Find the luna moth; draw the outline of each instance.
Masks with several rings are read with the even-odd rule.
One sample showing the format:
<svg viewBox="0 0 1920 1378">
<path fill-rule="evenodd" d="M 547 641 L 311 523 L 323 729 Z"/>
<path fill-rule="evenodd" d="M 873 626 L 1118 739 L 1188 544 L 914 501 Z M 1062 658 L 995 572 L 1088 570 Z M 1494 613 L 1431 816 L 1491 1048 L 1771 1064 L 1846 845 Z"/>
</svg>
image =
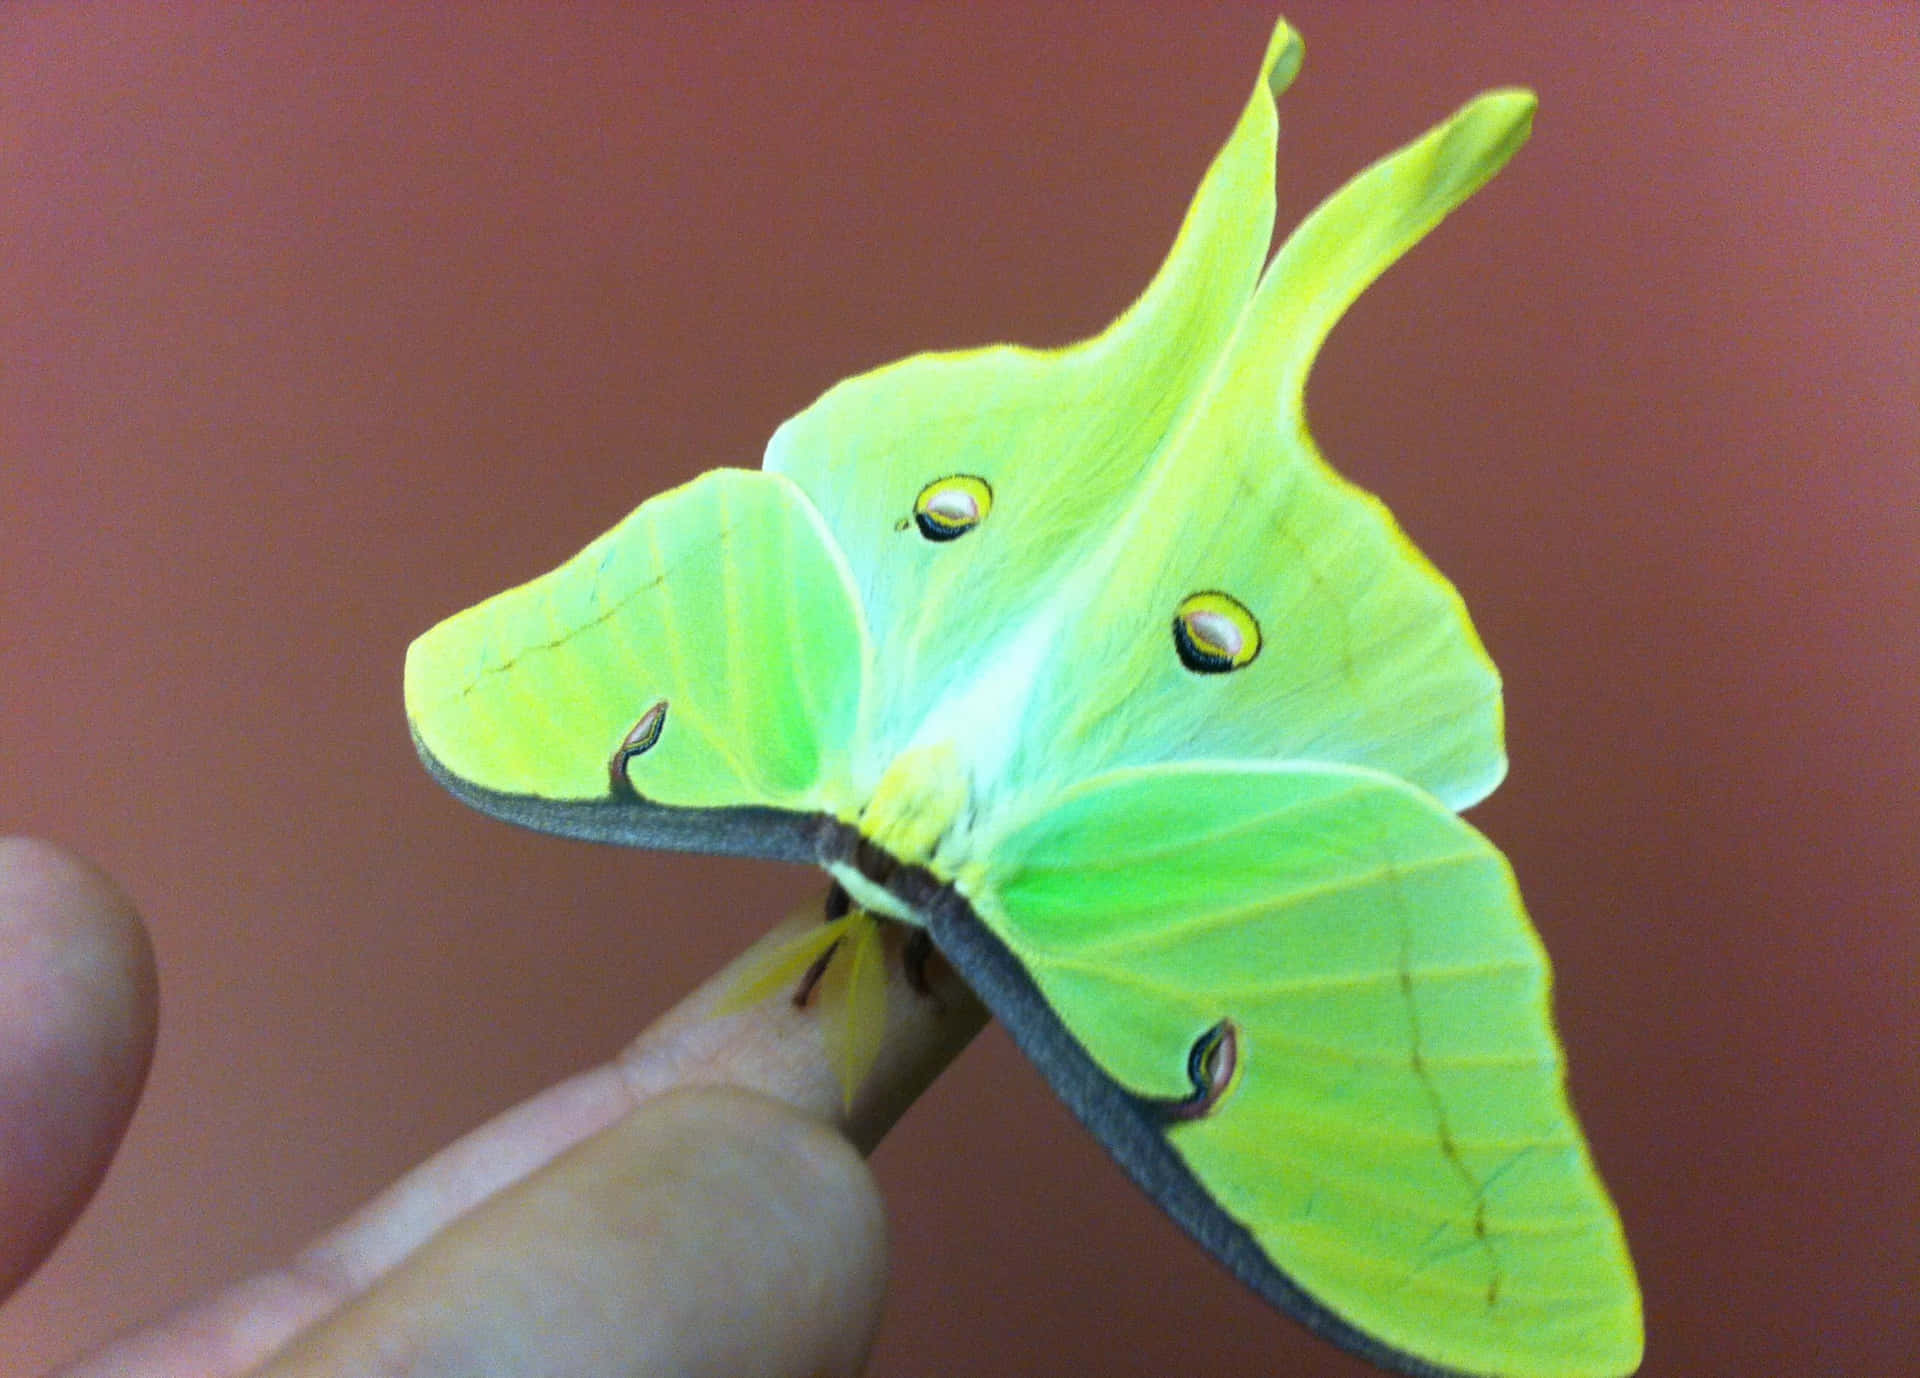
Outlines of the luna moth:
<svg viewBox="0 0 1920 1378">
<path fill-rule="evenodd" d="M 1304 422 L 1304 381 L 1322 340 L 1363 287 L 1499 169 L 1530 133 L 1532 95 L 1494 90 L 1349 182 L 1296 228 L 1269 261 L 1278 97 L 1298 70 L 1303 48 L 1283 22 L 1265 52 L 1254 89 L 1146 293 L 1101 335 L 1057 351 L 1004 346 L 918 355 L 835 386 L 773 435 L 760 470 L 719 469 L 651 499 L 557 570 L 448 619 L 411 646 L 404 681 L 411 730 L 428 769 L 461 799 L 507 821 L 580 838 L 818 863 L 834 878 L 843 921 L 893 921 L 922 930 L 1134 1179 L 1255 1292 L 1361 1356 L 1408 1374 L 1619 1375 L 1636 1369 L 1642 1348 L 1638 1292 L 1621 1228 L 1568 1103 L 1548 1002 L 1549 969 L 1504 857 L 1457 813 L 1492 791 L 1505 772 L 1500 682 L 1458 596 L 1379 504 L 1326 466 Z M 825 932 L 800 958 L 828 956 L 847 931 Z"/>
</svg>

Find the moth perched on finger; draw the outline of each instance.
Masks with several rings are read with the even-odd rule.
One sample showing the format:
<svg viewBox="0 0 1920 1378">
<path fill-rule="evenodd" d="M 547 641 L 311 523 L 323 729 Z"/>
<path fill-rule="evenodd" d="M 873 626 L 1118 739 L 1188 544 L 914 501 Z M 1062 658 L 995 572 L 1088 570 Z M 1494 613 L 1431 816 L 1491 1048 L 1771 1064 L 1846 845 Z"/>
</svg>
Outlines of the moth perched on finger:
<svg viewBox="0 0 1920 1378">
<path fill-rule="evenodd" d="M 849 963 L 822 1017 L 872 1020 L 877 923 L 901 922 L 925 933 L 1135 1179 L 1246 1283 L 1332 1340 L 1410 1374 L 1621 1375 L 1641 1356 L 1640 1298 L 1620 1226 L 1569 1107 L 1548 1002 L 1548 966 L 1501 853 L 1458 816 L 1504 774 L 1500 681 L 1457 595 L 1373 500 L 1322 461 L 1303 417 L 1306 375 L 1327 332 L 1363 287 L 1496 172 L 1530 132 L 1532 96 L 1495 90 L 1360 175 L 1312 213 L 1269 260 L 1278 96 L 1300 65 L 1299 39 L 1282 23 L 1235 129 L 1209 169 L 1164 265 L 1143 296 L 1103 334 L 1065 349 L 990 348 L 916 356 L 838 385 L 775 432 L 760 470 L 717 470 L 648 502 L 558 570 L 449 619 L 414 643 L 406 669 L 407 708 L 423 759 L 454 794 L 499 818 L 575 837 L 818 863 L 844 897 L 832 929 L 799 942 L 777 980 L 816 980 L 821 961 Z M 851 1088 L 878 1044 L 851 1036 L 841 1068 Z"/>
</svg>

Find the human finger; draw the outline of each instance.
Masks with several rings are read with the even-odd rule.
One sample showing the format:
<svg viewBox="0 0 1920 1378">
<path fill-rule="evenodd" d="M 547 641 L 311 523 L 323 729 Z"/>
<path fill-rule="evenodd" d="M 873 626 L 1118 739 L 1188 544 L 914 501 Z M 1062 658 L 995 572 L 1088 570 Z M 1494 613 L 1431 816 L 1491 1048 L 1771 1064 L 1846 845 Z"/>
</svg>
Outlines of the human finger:
<svg viewBox="0 0 1920 1378">
<path fill-rule="evenodd" d="M 904 979 L 897 947 L 888 964 L 887 1031 L 879 1061 L 850 1104 L 840 1094 L 818 1015 L 777 998 L 727 1016 L 716 1011 L 763 948 L 786 946 L 796 927 L 822 921 L 816 899 L 641 1035 L 615 1059 L 547 1090 L 444 1150 L 282 1267 L 269 1270 L 121 1340 L 69 1372 L 69 1378 L 221 1378 L 246 1371 L 374 1289 L 471 1212 L 662 1096 L 686 1086 L 730 1086 L 753 1090 L 836 1132 L 866 1151 L 984 1023 L 985 1013 L 965 987 L 936 961 L 923 992 Z"/>
<path fill-rule="evenodd" d="M 149 1066 L 157 1018 L 157 986 L 151 947 L 131 902 L 101 873 L 59 846 L 29 838 L 0 838 L 0 1297 L 10 1293 L 52 1249 L 91 1196 L 124 1134 Z"/>
<path fill-rule="evenodd" d="M 755 1093 L 723 1086 L 668 1092 L 489 1200 L 415 1252 L 377 1285 L 294 1342 L 261 1371 L 261 1378 L 326 1378 L 399 1371 L 421 1378 L 522 1378 L 526 1375 L 683 1375 L 687 1378 L 795 1378 L 856 1372 L 877 1323 L 884 1276 L 884 1231 L 879 1193 L 864 1162 L 844 1137 L 817 1120 Z"/>
</svg>

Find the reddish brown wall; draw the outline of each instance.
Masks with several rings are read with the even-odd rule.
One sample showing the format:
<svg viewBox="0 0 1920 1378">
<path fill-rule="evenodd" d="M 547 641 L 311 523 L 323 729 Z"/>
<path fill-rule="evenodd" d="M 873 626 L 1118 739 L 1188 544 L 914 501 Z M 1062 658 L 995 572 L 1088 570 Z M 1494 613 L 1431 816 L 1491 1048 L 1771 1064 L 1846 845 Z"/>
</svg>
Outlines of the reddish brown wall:
<svg viewBox="0 0 1920 1378">
<path fill-rule="evenodd" d="M 1267 9 L 772 8 L 730 13 L 495 7 L 481 15 L 359 7 L 12 9 L 0 16 L 0 697 L 7 828 L 52 834 L 102 859 L 143 902 L 160 946 L 167 1022 L 153 1082 L 122 1159 L 83 1226 L 0 1321 L 0 1370 L 26 1371 L 165 1303 L 277 1255 L 463 1126 L 616 1045 L 815 883 L 781 868 L 596 850 L 519 834 L 461 812 L 413 763 L 397 697 L 404 644 L 442 614 L 552 564 L 646 495 L 714 464 L 753 464 L 772 426 L 840 376 L 918 348 L 1006 338 L 1055 343 L 1098 326 L 1145 282 L 1261 51 Z M 1915 866 L 1920 398 L 1916 342 L 1920 34 L 1906 5 L 1762 7 L 1297 5 L 1310 60 L 1284 111 L 1283 217 L 1487 84 L 1531 82 L 1544 101 L 1536 138 L 1512 169 L 1367 296 L 1329 345 L 1311 400 L 1328 455 L 1387 498 L 1468 598 L 1509 683 L 1513 777 L 1477 818 L 1513 856 L 1554 956 L 1578 1099 L 1635 1241 L 1650 1304 L 1650 1374 L 1893 1373 L 1914 1353 Z M 1246 1298 L 1110 1170 L 999 1036 L 989 1035 L 881 1151 L 897 1241 L 891 1317 L 874 1367 L 885 1374 L 1359 1372 Z"/>
</svg>

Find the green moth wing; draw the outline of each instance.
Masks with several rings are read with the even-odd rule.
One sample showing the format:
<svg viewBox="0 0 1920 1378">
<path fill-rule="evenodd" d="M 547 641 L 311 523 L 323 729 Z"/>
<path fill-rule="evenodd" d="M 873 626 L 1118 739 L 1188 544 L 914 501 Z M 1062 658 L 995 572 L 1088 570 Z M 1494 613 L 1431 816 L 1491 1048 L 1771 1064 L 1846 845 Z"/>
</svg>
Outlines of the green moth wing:
<svg viewBox="0 0 1920 1378">
<path fill-rule="evenodd" d="M 406 660 L 405 693 L 412 730 L 427 765 L 457 794 L 487 812 L 548 831 L 637 845 L 737 852 L 813 861 L 817 820 L 849 806 L 848 747 L 856 734 L 873 653 L 843 563 L 806 498 L 785 478 L 756 471 L 718 470 L 649 501 L 557 570 L 452 617 L 415 642 Z"/>
<path fill-rule="evenodd" d="M 1305 424 L 1304 385 L 1319 344 L 1360 290 L 1497 170 L 1529 134 L 1532 97 L 1493 91 L 1335 193 L 1265 262 L 1273 218 L 1274 98 L 1300 66 L 1300 40 L 1280 24 L 1234 131 L 1208 171 L 1165 264 L 1142 299 L 1100 336 L 1061 350 L 995 347 L 916 357 L 841 384 L 775 433 L 762 472 L 721 470 L 650 501 L 560 569 L 442 623 L 408 653 L 406 706 L 423 759 L 460 798 L 508 820 L 576 837 L 819 862 L 858 906 L 835 931 L 784 955 L 789 965 L 856 933 L 823 982 L 856 1017 L 835 1056 L 849 1070 L 872 1058 L 874 914 L 921 925 L 1134 1177 L 1244 1280 L 1330 1338 L 1404 1373 L 1558 1378 L 1629 1373 L 1640 1356 L 1639 1300 L 1620 1229 L 1568 1106 L 1548 1009 L 1548 969 L 1501 855 L 1453 813 L 1490 792 L 1505 770 L 1499 681 L 1458 597 L 1376 502 L 1325 465 Z"/>
<path fill-rule="evenodd" d="M 1280 25 L 1236 129 L 1210 168 L 1165 265 L 1142 299 L 1100 336 L 1063 351 L 996 349 L 917 357 L 839 385 L 774 435 L 765 464 L 803 486 L 847 556 L 879 646 L 876 731 L 865 752 L 871 777 L 910 744 L 1019 720 L 996 760 L 984 748 L 973 778 L 983 806 L 1013 792 L 1039 797 L 1114 765 L 1206 758 L 1311 759 L 1369 764 L 1403 776 L 1460 808 L 1486 795 L 1505 772 L 1498 677 L 1451 586 L 1416 552 L 1379 502 L 1343 481 L 1320 458 L 1304 423 L 1304 379 L 1318 344 L 1359 290 L 1497 170 L 1527 136 L 1534 102 L 1525 92 L 1493 92 L 1341 189 L 1290 238 L 1263 274 L 1273 206 L 1274 97 L 1298 70 L 1300 41 Z M 1189 594 L 1216 590 L 1246 612 L 1265 644 L 1248 671 L 1196 692 L 1189 674 L 1142 625 L 1170 625 Z M 920 493 L 963 478 L 980 485 L 970 525 L 923 540 L 908 518 Z M 995 607 L 993 618 L 954 616 L 961 605 Z"/>
<path fill-rule="evenodd" d="M 1135 1176 L 1258 1291 L 1351 1347 L 1402 1370 L 1570 1378 L 1629 1373 L 1640 1359 L 1639 1301 L 1622 1233 L 1567 1102 L 1548 1010 L 1548 966 L 1503 857 L 1473 829 L 1423 791 L 1364 768 L 1248 765 L 1151 767 L 1118 772 L 1069 790 L 1049 811 L 996 842 L 989 860 L 934 909 L 933 936 L 966 977 L 1011 1009 L 1014 1036 Z"/>
<path fill-rule="evenodd" d="M 806 491 L 849 561 L 876 644 L 887 649 L 876 667 L 876 723 L 867 754 L 877 772 L 922 728 L 930 709 L 1029 623 L 1042 596 L 1098 541 L 1131 483 L 1169 435 L 1234 331 L 1258 278 L 1272 236 L 1277 125 L 1273 95 L 1290 82 L 1300 62 L 1300 40 L 1282 24 L 1267 47 L 1255 88 L 1231 136 L 1209 169 L 1161 270 L 1142 297 L 1102 335 L 1067 348 L 1041 351 L 1009 345 L 913 357 L 841 383 L 777 430 L 767 449 L 765 468 L 789 476 Z M 985 477 L 983 521 L 962 539 L 925 540 L 910 518 L 923 491 L 947 478 Z M 961 605 L 994 607 L 993 617 L 954 617 Z"/>
<path fill-rule="evenodd" d="M 1523 92 L 1497 92 L 1481 97 L 1424 137 L 1373 166 L 1325 201 L 1279 249 L 1206 385 L 1113 524 L 1108 547 L 1082 567 L 1086 593 L 1074 632 L 1125 611 L 1172 621 L 1189 597 L 1207 590 L 1244 615 L 1251 652 L 1246 665 L 1196 684 L 1192 665 L 1168 655 L 1164 637 L 1106 636 L 1107 654 L 1048 662 L 1023 706 L 1023 748 L 1012 773 L 1018 778 L 1085 779 L 1093 766 L 1204 759 L 1312 760 L 1373 766 L 1416 784 L 1458 809 L 1485 797 L 1505 774 L 1499 678 L 1453 588 L 1408 541 L 1382 503 L 1340 478 L 1322 460 L 1305 424 L 1304 385 L 1314 353 L 1339 314 L 1361 289 L 1501 166 L 1528 134 L 1535 102 Z"/>
</svg>

